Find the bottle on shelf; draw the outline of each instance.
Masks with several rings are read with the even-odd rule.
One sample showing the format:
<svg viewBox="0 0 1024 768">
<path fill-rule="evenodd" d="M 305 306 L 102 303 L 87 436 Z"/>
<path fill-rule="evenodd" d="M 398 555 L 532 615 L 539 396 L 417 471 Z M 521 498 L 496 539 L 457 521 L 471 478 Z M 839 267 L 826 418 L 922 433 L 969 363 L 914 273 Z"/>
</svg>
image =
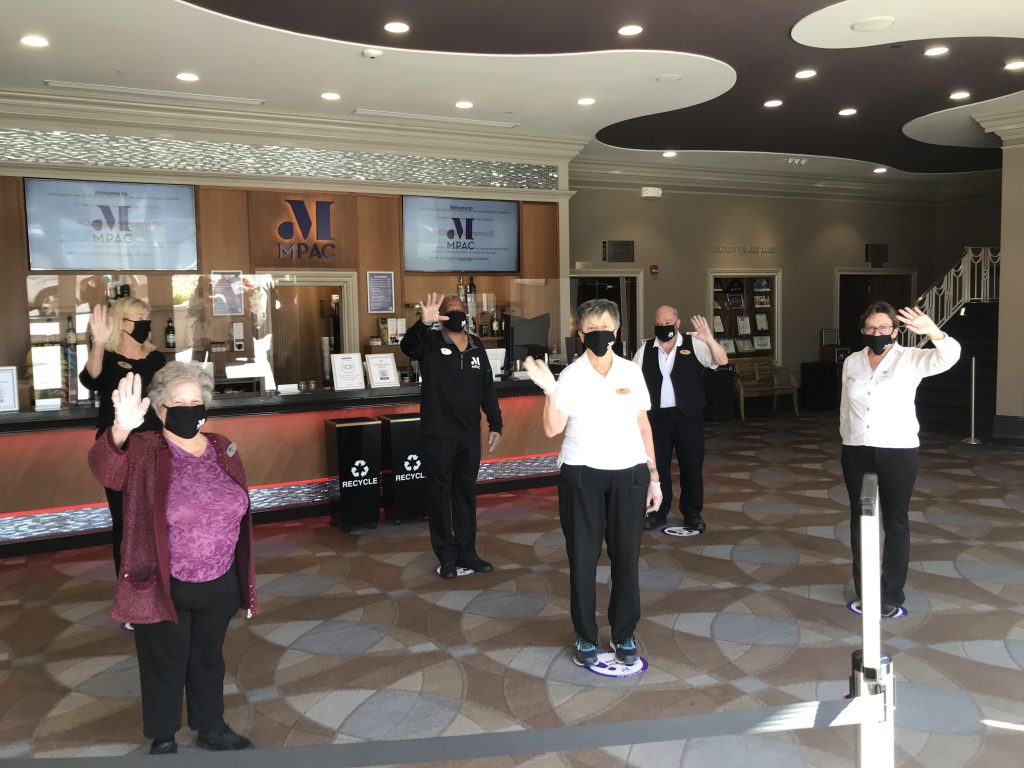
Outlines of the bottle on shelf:
<svg viewBox="0 0 1024 768">
<path fill-rule="evenodd" d="M 77 404 L 78 387 L 77 350 L 77 334 L 75 329 L 73 316 L 68 316 L 65 334 L 65 342 L 62 357 L 62 371 L 64 378 L 66 394 L 66 401 L 69 406 Z"/>
<path fill-rule="evenodd" d="M 550 363 L 554 363 L 557 364 L 561 362 L 561 357 L 558 345 L 556 343 L 552 349 L 550 353 L 549 358 Z"/>
<path fill-rule="evenodd" d="M 460 274 L 458 279 L 457 294 L 460 300 L 464 301 L 465 303 L 467 295 L 466 288 L 464 281 L 464 276 Z"/>
<path fill-rule="evenodd" d="M 469 279 L 468 287 L 467 292 L 467 300 L 472 301 L 476 301 L 476 288 L 473 276 L 471 275 Z"/>
<path fill-rule="evenodd" d="M 501 322 L 499 318 L 499 312 L 496 308 L 492 316 L 491 325 L 491 336 L 499 336 L 500 332 Z"/>
<path fill-rule="evenodd" d="M 173 318 L 168 318 L 167 324 L 165 330 L 165 347 L 168 349 L 175 349 L 176 345 L 176 335 L 175 328 L 173 324 Z"/>
</svg>

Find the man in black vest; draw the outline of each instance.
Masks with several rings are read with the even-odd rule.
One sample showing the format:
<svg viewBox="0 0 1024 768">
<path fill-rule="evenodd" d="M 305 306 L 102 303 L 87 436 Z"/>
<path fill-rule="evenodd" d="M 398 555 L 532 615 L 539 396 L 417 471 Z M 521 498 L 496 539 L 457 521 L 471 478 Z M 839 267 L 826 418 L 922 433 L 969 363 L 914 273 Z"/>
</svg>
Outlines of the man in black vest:
<svg viewBox="0 0 1024 768">
<path fill-rule="evenodd" d="M 665 525 L 672 500 L 672 484 L 671 463 L 674 449 L 679 463 L 681 484 L 680 505 L 684 527 L 703 532 L 707 526 L 701 515 L 703 504 L 703 487 L 702 468 L 704 456 L 703 410 L 705 403 L 703 372 L 706 367 L 716 368 L 729 362 L 727 353 L 715 339 L 705 318 L 699 315 L 691 317 L 693 332 L 680 333 L 680 319 L 676 308 L 661 305 L 655 313 L 655 337 L 642 344 L 633 361 L 641 366 L 651 399 L 652 408 L 649 414 L 663 499 L 661 506 L 644 525 L 649 530 Z"/>
</svg>

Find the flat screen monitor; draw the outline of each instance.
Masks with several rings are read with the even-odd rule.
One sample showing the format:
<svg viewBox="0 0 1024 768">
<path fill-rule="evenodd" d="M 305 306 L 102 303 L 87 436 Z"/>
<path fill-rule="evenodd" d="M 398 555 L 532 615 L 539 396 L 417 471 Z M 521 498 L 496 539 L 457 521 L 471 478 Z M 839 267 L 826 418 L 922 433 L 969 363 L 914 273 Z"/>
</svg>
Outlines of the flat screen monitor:
<svg viewBox="0 0 1024 768">
<path fill-rule="evenodd" d="M 41 179 L 25 179 L 25 191 L 30 270 L 67 270 L 107 272 L 157 270 L 189 271 L 197 269 L 196 223 L 194 187 L 186 185 L 153 184 Z"/>
<path fill-rule="evenodd" d="M 406 272 L 458 272 L 462 273 L 519 272 L 519 207 L 516 201 L 484 200 L 406 196 L 403 200 L 403 265 Z"/>
</svg>

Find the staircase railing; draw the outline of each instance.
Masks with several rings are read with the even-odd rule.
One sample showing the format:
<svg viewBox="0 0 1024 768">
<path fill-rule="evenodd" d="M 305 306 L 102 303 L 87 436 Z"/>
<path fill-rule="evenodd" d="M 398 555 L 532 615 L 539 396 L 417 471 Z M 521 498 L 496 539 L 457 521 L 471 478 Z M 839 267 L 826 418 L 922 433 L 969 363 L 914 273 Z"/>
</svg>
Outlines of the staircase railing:
<svg viewBox="0 0 1024 768">
<path fill-rule="evenodd" d="M 967 303 L 997 301 L 999 297 L 1000 266 L 1000 249 L 989 247 L 966 247 L 963 258 L 929 287 L 917 300 L 916 304 L 941 328 L 948 321 Z M 905 329 L 899 331 L 899 342 L 905 346 L 913 345 L 922 346 L 927 342 L 927 337 L 915 337 Z"/>
</svg>

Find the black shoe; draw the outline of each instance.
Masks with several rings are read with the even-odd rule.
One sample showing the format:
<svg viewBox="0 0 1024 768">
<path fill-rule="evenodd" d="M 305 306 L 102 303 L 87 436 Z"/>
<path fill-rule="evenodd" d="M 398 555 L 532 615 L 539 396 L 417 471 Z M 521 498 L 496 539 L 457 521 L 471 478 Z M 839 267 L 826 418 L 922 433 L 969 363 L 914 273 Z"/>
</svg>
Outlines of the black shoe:
<svg viewBox="0 0 1024 768">
<path fill-rule="evenodd" d="M 881 611 L 881 618 L 886 619 L 892 619 L 898 617 L 901 611 L 901 606 L 890 604 L 883 604 Z"/>
<path fill-rule="evenodd" d="M 706 524 L 699 513 L 695 516 L 687 517 L 683 517 L 683 527 L 692 530 L 703 532 L 706 530 Z"/>
<path fill-rule="evenodd" d="M 238 734 L 229 727 L 219 735 L 200 731 L 196 743 L 198 747 L 213 751 L 223 751 L 249 749 L 253 747 L 252 741 Z"/>
<path fill-rule="evenodd" d="M 598 653 L 596 645 L 584 639 L 578 635 L 574 644 L 573 663 L 582 667 L 590 667 L 597 663 L 598 659 Z"/>
<path fill-rule="evenodd" d="M 444 579 L 448 580 L 457 578 L 458 570 L 457 565 L 453 562 L 448 563 L 443 563 L 440 568 L 440 576 Z"/>
<path fill-rule="evenodd" d="M 631 637 L 620 643 L 612 641 L 611 647 L 615 654 L 616 660 L 621 664 L 625 666 L 630 666 L 636 663 L 638 659 L 638 653 L 634 637 Z"/>
<path fill-rule="evenodd" d="M 168 739 L 153 739 L 149 752 L 151 755 L 174 754 L 178 752 L 177 744 L 174 738 L 172 737 Z"/>
<path fill-rule="evenodd" d="M 488 573 L 493 571 L 493 565 L 489 562 L 477 556 L 466 559 L 458 563 L 458 566 L 471 570 L 477 573 Z"/>
<path fill-rule="evenodd" d="M 657 529 L 662 527 L 668 522 L 664 519 L 659 519 L 649 517 L 645 519 L 643 527 L 646 531 Z"/>
</svg>

